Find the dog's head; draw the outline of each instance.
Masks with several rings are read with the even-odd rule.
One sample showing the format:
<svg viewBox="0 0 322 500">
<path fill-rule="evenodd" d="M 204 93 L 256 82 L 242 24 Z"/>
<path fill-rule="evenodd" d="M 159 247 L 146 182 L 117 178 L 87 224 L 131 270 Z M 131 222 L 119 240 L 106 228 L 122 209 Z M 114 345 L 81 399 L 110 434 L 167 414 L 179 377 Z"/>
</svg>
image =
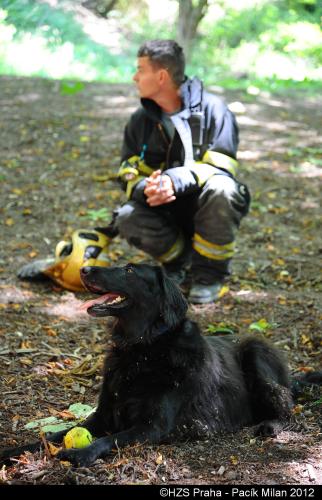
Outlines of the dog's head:
<svg viewBox="0 0 322 500">
<path fill-rule="evenodd" d="M 161 267 L 141 264 L 129 264 L 123 267 L 113 267 L 107 268 L 94 266 L 81 268 L 81 279 L 87 289 L 100 296 L 96 299 L 87 302 L 82 306 L 90 315 L 98 317 L 107 316 L 114 316 L 118 317 L 127 330 L 132 329 L 141 330 L 141 334 L 156 328 L 157 323 L 161 330 L 173 330 L 181 323 L 185 316 L 187 308 L 187 303 L 181 292 L 174 282 L 168 278 Z"/>
</svg>

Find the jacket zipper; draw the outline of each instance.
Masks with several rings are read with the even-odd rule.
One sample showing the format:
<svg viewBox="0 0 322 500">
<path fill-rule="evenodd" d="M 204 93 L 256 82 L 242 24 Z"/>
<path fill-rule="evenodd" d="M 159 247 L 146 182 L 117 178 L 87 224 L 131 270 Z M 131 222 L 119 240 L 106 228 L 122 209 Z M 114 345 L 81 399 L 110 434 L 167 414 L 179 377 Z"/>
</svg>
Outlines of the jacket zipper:
<svg viewBox="0 0 322 500">
<path fill-rule="evenodd" d="M 163 139 L 167 147 L 166 162 L 166 167 L 170 166 L 169 165 L 170 150 L 171 150 L 173 143 L 174 136 L 169 142 L 164 132 L 163 128 L 160 122 L 159 121 L 157 125 Z"/>
</svg>

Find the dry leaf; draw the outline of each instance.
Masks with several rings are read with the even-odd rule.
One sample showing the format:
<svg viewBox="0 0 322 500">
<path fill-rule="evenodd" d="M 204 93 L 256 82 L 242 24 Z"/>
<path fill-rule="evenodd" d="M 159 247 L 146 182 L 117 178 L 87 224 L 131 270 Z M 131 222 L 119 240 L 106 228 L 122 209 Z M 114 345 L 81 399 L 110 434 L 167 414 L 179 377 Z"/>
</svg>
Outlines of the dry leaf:
<svg viewBox="0 0 322 500">
<path fill-rule="evenodd" d="M 295 406 L 294 406 L 292 410 L 292 413 L 297 415 L 298 414 L 302 413 L 303 409 L 303 405 L 299 404 Z"/>
<path fill-rule="evenodd" d="M 219 299 L 220 298 L 227 294 L 230 290 L 228 286 L 224 285 L 221 289 L 218 295 Z"/>
<path fill-rule="evenodd" d="M 68 468 L 66 467 L 70 467 L 72 466 L 71 462 L 67 461 L 65 461 L 61 460 L 60 463 L 62 466 Z"/>
<path fill-rule="evenodd" d="M 62 447 L 57 447 L 50 442 L 48 440 L 48 448 L 51 456 L 55 456 L 57 455 L 60 450 L 61 452 Z"/>
<path fill-rule="evenodd" d="M 33 364 L 33 361 L 31 359 L 27 358 L 20 358 L 19 360 L 22 365 L 24 365 L 29 366 Z"/>
</svg>

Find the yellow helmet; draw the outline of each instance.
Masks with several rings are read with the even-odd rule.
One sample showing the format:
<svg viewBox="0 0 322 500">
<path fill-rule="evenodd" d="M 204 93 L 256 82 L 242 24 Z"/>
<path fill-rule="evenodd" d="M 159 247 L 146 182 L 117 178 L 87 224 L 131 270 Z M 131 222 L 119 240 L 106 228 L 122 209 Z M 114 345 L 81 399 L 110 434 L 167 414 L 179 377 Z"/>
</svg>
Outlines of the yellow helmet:
<svg viewBox="0 0 322 500">
<path fill-rule="evenodd" d="M 111 239 L 104 234 L 94 230 L 84 230 L 80 229 L 72 233 L 72 242 L 61 241 L 57 244 L 55 252 L 56 262 L 42 272 L 64 288 L 73 291 L 84 291 L 85 289 L 80 278 L 80 269 L 85 266 L 101 266 L 105 267 L 110 265 L 108 254 L 108 249 Z"/>
</svg>

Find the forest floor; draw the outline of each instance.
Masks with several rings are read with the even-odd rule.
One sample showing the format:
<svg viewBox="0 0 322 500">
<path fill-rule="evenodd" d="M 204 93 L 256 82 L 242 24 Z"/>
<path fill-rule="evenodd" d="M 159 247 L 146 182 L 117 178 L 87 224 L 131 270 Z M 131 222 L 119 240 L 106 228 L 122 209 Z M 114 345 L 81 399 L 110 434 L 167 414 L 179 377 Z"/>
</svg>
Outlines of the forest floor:
<svg viewBox="0 0 322 500">
<path fill-rule="evenodd" d="M 59 82 L 42 79 L 0 77 L 0 177 L 2 189 L 1 200 L 0 299 L 0 374 L 0 430 L 1 448 L 35 440 L 35 432 L 25 429 L 26 424 L 37 419 L 54 416 L 67 420 L 73 418 L 68 409 L 71 403 L 95 404 L 101 379 L 101 367 L 109 332 L 106 320 L 89 318 L 77 308 L 90 294 L 67 292 L 52 282 L 33 284 L 16 279 L 17 269 L 24 263 L 53 254 L 57 241 L 68 238 L 73 230 L 105 225 L 114 207 L 126 200 L 115 182 L 106 180 L 106 175 L 117 172 L 122 134 L 126 121 L 139 102 L 135 90 L 131 85 L 88 84 L 78 93 L 68 94 Z M 221 95 L 236 113 L 241 129 L 239 156 L 241 164 L 240 180 L 247 183 L 252 193 L 252 208 L 239 230 L 232 277 L 220 302 L 204 306 L 190 306 L 189 315 L 200 323 L 204 334 L 227 329 L 242 336 L 259 331 L 283 351 L 292 372 L 321 368 L 321 282 L 318 269 L 322 250 L 322 238 L 320 205 L 322 153 L 319 131 L 322 119 L 317 99 L 290 91 L 287 96 L 234 92 L 212 89 Z M 322 442 L 321 393 L 307 393 L 296 405 L 290 425 L 274 439 L 254 438 L 252 427 L 234 434 L 218 435 L 209 440 L 156 446 L 142 445 L 119 450 L 106 460 L 97 460 L 92 467 L 76 469 L 42 453 L 24 456 L 0 470 L 0 481 L 5 484 L 285 484 L 322 484 Z M 111 244 L 110 263 L 145 260 L 146 256 L 118 238 Z"/>
</svg>

